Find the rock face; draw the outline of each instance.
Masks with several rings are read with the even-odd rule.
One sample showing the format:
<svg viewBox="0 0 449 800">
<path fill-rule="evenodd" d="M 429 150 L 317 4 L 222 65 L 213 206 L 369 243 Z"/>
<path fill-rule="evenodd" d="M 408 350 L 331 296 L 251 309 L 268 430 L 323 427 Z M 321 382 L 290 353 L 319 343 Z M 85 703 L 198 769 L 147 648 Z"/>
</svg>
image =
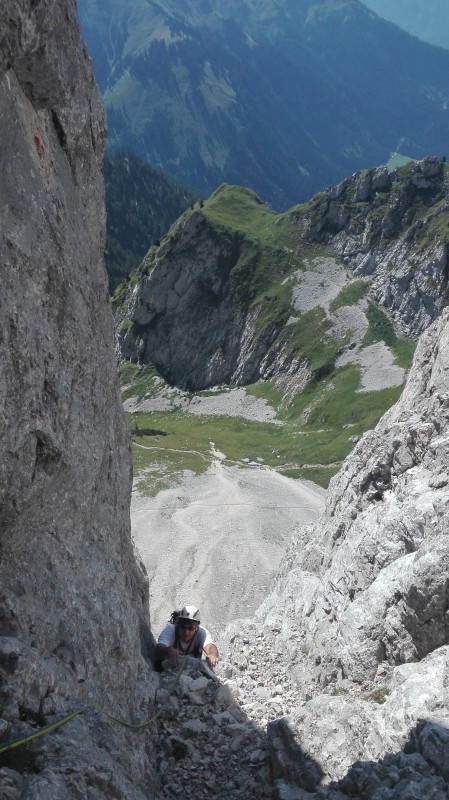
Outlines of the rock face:
<svg viewBox="0 0 449 800">
<path fill-rule="evenodd" d="M 447 798 L 449 792 L 448 749 L 448 571 L 449 313 L 446 309 L 421 339 L 407 387 L 399 403 L 362 439 L 331 486 L 324 517 L 295 537 L 274 589 L 254 619 L 230 627 L 221 644 L 226 659 L 219 672 L 227 688 L 187 670 L 175 691 L 172 676 L 154 677 L 141 650 L 147 640 L 147 583 L 132 550 L 129 529 L 130 451 L 115 378 L 112 329 L 102 257 L 104 230 L 101 164 L 104 138 L 103 117 L 77 26 L 75 3 L 50 0 L 13 1 L 0 9 L 0 101 L 2 126 L 0 360 L 0 592 L 0 797 L 4 800 L 140 800 L 188 797 L 273 797 L 266 747 L 270 747 L 278 797 L 303 800 Z M 112 726 L 104 711 L 120 718 L 142 719 L 153 714 L 156 698 L 167 714 L 160 726 L 135 732 Z M 4 741 L 28 736 L 80 706 L 88 708 L 57 731 L 4 753 Z M 328 195 L 305 223 L 310 238 L 330 235 L 318 220 L 322 211 L 337 227 L 345 209 L 329 216 L 332 198 Z M 409 176 L 425 192 L 447 173 L 429 162 Z M 364 177 L 354 189 L 357 204 L 385 185 L 383 176 Z M 165 287 L 162 308 L 192 289 L 181 269 L 178 287 Z M 218 279 L 206 287 L 212 308 L 221 288 Z M 217 262 L 226 273 L 226 254 L 216 250 Z M 447 268 L 436 269 L 436 279 L 443 287 Z M 391 229 L 385 221 L 383 237 L 391 240 Z M 437 303 L 428 305 L 430 318 L 437 314 Z M 268 723 L 268 741 L 258 728 Z M 196 771 L 191 784 L 184 779 L 188 771 Z M 343 247 L 342 228 L 335 233 Z M 418 329 L 426 325 L 418 314 Z"/>
<path fill-rule="evenodd" d="M 442 159 L 429 157 L 389 175 L 385 167 L 368 170 L 356 174 L 316 198 L 312 213 L 306 213 L 306 237 L 315 241 L 331 243 L 336 253 L 342 257 L 355 277 L 370 278 L 370 294 L 373 299 L 388 310 L 398 330 L 405 335 L 415 336 L 421 333 L 437 316 L 447 294 L 448 268 L 446 220 L 449 204 L 449 176 Z M 298 221 L 305 225 L 299 214 Z"/>
<path fill-rule="evenodd" d="M 339 799 L 353 796 L 371 798 L 446 797 L 449 790 L 447 764 L 443 756 L 448 738 L 449 702 L 447 679 L 449 640 L 447 629 L 449 557 L 447 518 L 449 502 L 449 314 L 446 310 L 421 338 L 409 380 L 400 400 L 383 418 L 375 430 L 365 435 L 331 483 L 324 516 L 317 524 L 301 531 L 293 542 L 273 592 L 258 611 L 257 618 L 227 631 L 236 675 L 247 676 L 252 653 L 254 673 L 259 660 L 253 643 L 242 663 L 245 642 L 263 641 L 277 667 L 276 682 L 284 682 L 286 697 L 293 686 L 297 696 L 287 709 L 290 720 L 290 744 L 285 745 L 286 731 L 271 730 L 280 797 L 303 798 L 302 790 L 313 791 L 312 797 Z M 321 767 L 312 786 L 293 771 L 287 754 L 299 748 Z M 237 679 L 247 695 L 256 693 L 249 676 Z M 326 790 L 320 782 L 334 780 Z"/>
<path fill-rule="evenodd" d="M 334 352 L 342 356 L 347 349 L 352 360 L 369 325 L 365 317 L 368 300 L 377 304 L 390 319 L 397 334 L 415 339 L 438 315 L 448 293 L 448 246 L 449 170 L 440 159 L 428 158 L 390 176 L 385 167 L 358 173 L 285 215 L 270 215 L 256 198 L 248 199 L 240 189 L 222 186 L 201 208 L 188 212 L 175 224 L 158 250 L 150 251 L 117 313 L 117 347 L 120 358 L 142 363 L 152 362 L 170 383 L 194 390 L 225 383 L 244 385 L 259 379 L 280 378 L 286 383 L 294 376 L 301 389 L 314 372 L 315 377 L 333 370 L 332 358 L 317 371 L 301 346 L 312 338 L 321 338 L 322 351 L 334 340 Z M 339 302 L 337 316 L 329 311 L 329 303 L 352 282 L 363 289 L 361 305 L 347 300 Z M 323 317 L 325 328 L 311 334 L 311 319 L 301 327 L 300 316 L 306 312 Z M 233 208 L 243 207 L 242 218 L 230 224 Z M 316 288 L 314 300 L 310 300 L 313 279 Z M 356 311 L 362 322 L 349 318 Z"/>
<path fill-rule="evenodd" d="M 131 466 L 129 442 L 115 377 L 112 322 L 103 260 L 104 234 L 103 181 L 101 171 L 105 135 L 103 113 L 77 23 L 76 2 L 14 0 L 0 7 L 0 99 L 2 134 L 0 195 L 2 287 L 0 306 L 0 596 L 0 731 L 11 738 L 30 733 L 33 727 L 81 704 L 128 716 L 153 694 L 139 640 L 147 624 L 147 580 L 134 555 L 130 537 L 129 504 Z M 84 717 L 67 726 L 80 735 L 70 770 L 62 763 L 71 751 L 70 734 L 59 734 L 59 742 L 36 744 L 35 758 L 40 762 L 19 775 L 21 755 L 6 762 L 11 770 L 0 770 L 0 797 L 85 798 L 94 769 L 113 769 L 111 756 L 97 750 Z M 122 797 L 140 797 L 137 786 L 152 773 L 137 751 L 135 787 L 115 768 L 110 784 L 123 783 Z M 120 750 L 120 732 L 107 739 Z M 88 797 L 105 796 L 94 787 Z M 76 777 L 85 794 L 75 791 Z"/>
<path fill-rule="evenodd" d="M 201 214 L 195 214 L 184 224 L 179 225 L 178 234 L 172 243 L 162 245 L 160 265 L 135 288 L 128 315 L 135 325 L 123 342 L 123 352 L 146 362 L 152 360 L 165 367 L 172 382 L 184 386 L 206 386 L 232 379 L 239 383 L 251 380 L 255 370 L 252 357 L 241 364 L 241 344 L 247 322 L 246 313 L 238 308 L 237 299 L 229 284 L 230 271 L 238 259 L 237 247 L 226 236 L 220 241 L 209 236 L 210 229 Z"/>
</svg>

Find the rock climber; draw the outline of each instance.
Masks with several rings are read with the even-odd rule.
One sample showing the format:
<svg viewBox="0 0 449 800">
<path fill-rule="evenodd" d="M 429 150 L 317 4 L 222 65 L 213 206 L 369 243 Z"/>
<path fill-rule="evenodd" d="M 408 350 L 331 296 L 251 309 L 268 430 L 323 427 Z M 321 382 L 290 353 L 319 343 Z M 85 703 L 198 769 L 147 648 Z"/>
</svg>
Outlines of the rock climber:
<svg viewBox="0 0 449 800">
<path fill-rule="evenodd" d="M 167 659 L 171 667 L 177 667 L 179 655 L 190 655 L 200 659 L 204 650 L 207 665 L 212 668 L 216 666 L 219 656 L 217 647 L 213 641 L 208 630 L 200 625 L 200 613 L 195 605 L 185 605 L 180 612 L 173 612 L 170 623 L 160 633 L 155 649 L 155 667 L 157 671 L 161 671 L 162 662 Z"/>
</svg>

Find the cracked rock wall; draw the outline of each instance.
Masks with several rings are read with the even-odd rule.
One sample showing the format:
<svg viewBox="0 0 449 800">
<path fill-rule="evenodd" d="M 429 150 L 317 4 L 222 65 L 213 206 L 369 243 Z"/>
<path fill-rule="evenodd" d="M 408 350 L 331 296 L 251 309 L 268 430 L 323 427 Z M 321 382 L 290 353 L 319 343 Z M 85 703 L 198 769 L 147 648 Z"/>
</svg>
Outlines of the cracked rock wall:
<svg viewBox="0 0 449 800">
<path fill-rule="evenodd" d="M 103 111 L 84 46 L 80 38 L 75 1 L 2 0 L 0 7 L 0 118 L 1 122 L 0 241 L 1 284 L 0 309 L 0 701 L 4 721 L 57 712 L 70 697 L 108 709 L 127 711 L 139 677 L 146 666 L 140 652 L 140 635 L 147 622 L 147 583 L 135 559 L 130 538 L 129 501 L 131 474 L 130 445 L 121 407 L 114 365 L 113 330 L 103 258 L 105 228 L 102 165 L 105 134 Z"/>
<path fill-rule="evenodd" d="M 446 308 L 420 339 L 408 381 L 400 400 L 387 412 L 374 430 L 366 433 L 330 484 L 323 516 L 316 523 L 297 531 L 273 589 L 254 619 L 229 627 L 223 649 L 231 651 L 232 671 L 249 700 L 254 690 L 246 677 L 251 667 L 237 660 L 243 643 L 252 641 L 255 629 L 271 646 L 264 649 L 280 655 L 285 675 L 276 678 L 285 685 L 285 698 L 293 689 L 295 697 L 287 711 L 296 745 L 318 765 L 323 775 L 315 780 L 316 797 L 341 800 L 348 795 L 367 798 L 448 797 L 447 746 L 449 731 L 448 659 L 449 655 L 449 548 L 447 530 L 449 499 L 449 313 Z M 300 784 L 287 797 L 301 800 L 307 784 L 283 771 L 284 781 Z M 328 790 L 317 786 L 322 781 L 340 780 Z M 415 784 L 415 795 L 404 788 L 410 781 Z"/>
</svg>

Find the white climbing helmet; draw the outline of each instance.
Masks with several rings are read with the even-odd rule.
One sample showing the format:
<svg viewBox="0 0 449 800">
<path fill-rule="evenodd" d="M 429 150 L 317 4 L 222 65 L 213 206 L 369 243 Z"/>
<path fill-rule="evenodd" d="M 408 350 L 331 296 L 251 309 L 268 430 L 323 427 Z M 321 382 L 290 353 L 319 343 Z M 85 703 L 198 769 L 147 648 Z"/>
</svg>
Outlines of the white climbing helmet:
<svg viewBox="0 0 449 800">
<path fill-rule="evenodd" d="M 184 619 L 191 620 L 198 623 L 200 622 L 200 614 L 199 610 L 196 606 L 192 605 L 187 605 L 182 608 L 178 618 L 180 620 Z"/>
</svg>

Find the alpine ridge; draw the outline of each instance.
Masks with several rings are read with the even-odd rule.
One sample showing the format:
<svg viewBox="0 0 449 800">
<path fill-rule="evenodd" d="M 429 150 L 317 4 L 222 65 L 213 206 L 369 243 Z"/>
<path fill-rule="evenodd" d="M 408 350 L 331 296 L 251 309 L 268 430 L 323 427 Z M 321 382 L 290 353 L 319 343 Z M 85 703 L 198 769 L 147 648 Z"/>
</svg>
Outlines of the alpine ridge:
<svg viewBox="0 0 449 800">
<path fill-rule="evenodd" d="M 120 357 L 154 365 L 170 383 L 189 389 L 202 389 L 219 384 L 248 384 L 260 379 L 296 377 L 299 385 L 328 372 L 345 359 L 363 359 L 362 344 L 368 325 L 366 314 L 370 300 L 386 312 L 397 333 L 414 339 L 436 318 L 447 299 L 448 277 L 447 248 L 448 166 L 439 159 L 429 158 L 390 174 L 383 167 L 358 173 L 282 215 L 276 215 L 247 190 L 222 186 L 207 202 L 187 212 L 172 227 L 158 249 L 152 248 L 117 301 L 117 338 Z M 309 345 L 313 322 L 327 355 L 318 361 Z"/>
<path fill-rule="evenodd" d="M 398 0 L 393 4 L 384 0 L 365 0 L 364 4 L 386 19 L 389 20 L 420 39 L 447 49 L 449 48 L 449 25 L 446 12 L 448 8 L 443 0 Z"/>
<path fill-rule="evenodd" d="M 258 702 L 257 667 L 262 668 L 263 653 L 271 652 L 271 668 L 286 697 L 294 685 L 296 701 L 283 705 L 289 720 L 276 720 L 268 725 L 279 798 L 302 800 L 344 800 L 349 797 L 377 798 L 446 797 L 449 789 L 446 750 L 449 733 L 447 666 L 449 654 L 447 628 L 448 552 L 446 522 L 449 499 L 448 451 L 449 443 L 449 317 L 446 309 L 421 338 L 402 398 L 359 443 L 331 484 L 324 513 L 318 523 L 301 530 L 292 542 L 274 588 L 253 619 L 228 627 L 226 643 L 231 653 L 229 674 L 249 704 Z"/>
</svg>

